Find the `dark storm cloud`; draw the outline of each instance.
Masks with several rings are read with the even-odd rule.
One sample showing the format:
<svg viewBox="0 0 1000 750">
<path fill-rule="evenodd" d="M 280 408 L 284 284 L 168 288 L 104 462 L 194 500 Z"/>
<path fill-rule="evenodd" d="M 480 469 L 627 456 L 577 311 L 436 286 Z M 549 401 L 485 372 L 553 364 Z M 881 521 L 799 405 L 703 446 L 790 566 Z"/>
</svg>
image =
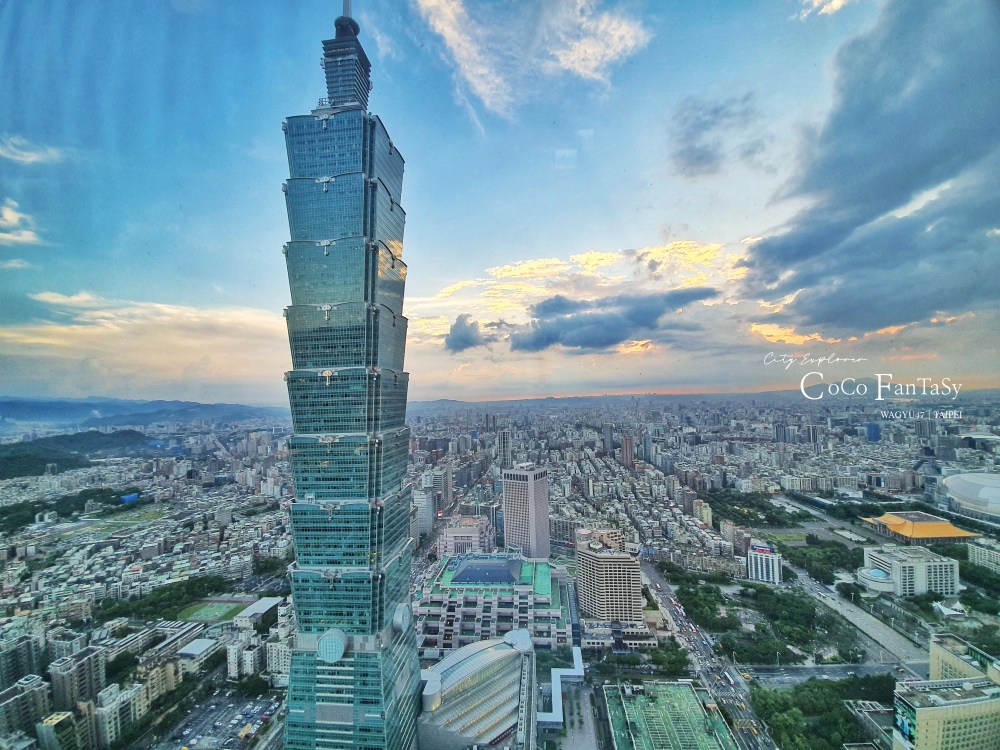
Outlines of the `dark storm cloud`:
<svg viewBox="0 0 1000 750">
<path fill-rule="evenodd" d="M 1000 239 L 989 233 L 1000 225 L 1000 185 L 996 177 L 1000 144 L 1000 4 L 984 0 L 921 3 L 894 0 L 886 4 L 873 30 L 845 44 L 836 54 L 834 106 L 825 123 L 808 138 L 795 173 L 778 198 L 811 199 L 811 205 L 793 218 L 783 232 L 751 247 L 746 282 L 748 294 L 776 299 L 801 290 L 781 316 L 793 322 L 822 325 L 844 332 L 868 330 L 912 321 L 940 310 L 962 311 L 984 303 L 996 303 L 1000 291 L 986 279 L 996 276 Z M 922 206 L 913 203 L 920 196 L 927 202 Z"/>
<path fill-rule="evenodd" d="M 696 287 L 657 294 L 612 296 L 588 301 L 573 301 L 560 295 L 548 299 L 532 307 L 530 311 L 535 320 L 510 334 L 511 350 L 537 352 L 558 344 L 568 348 L 584 351 L 599 351 L 636 338 L 647 337 L 663 328 L 687 328 L 690 324 L 680 323 L 663 326 L 659 320 L 665 313 L 697 301 L 713 298 L 719 295 L 717 290 L 705 287 Z"/>
<path fill-rule="evenodd" d="M 556 315 L 562 315 L 578 311 L 586 308 L 590 304 L 585 301 L 573 300 L 563 295 L 557 295 L 541 302 L 531 307 L 530 312 L 533 317 L 548 317 Z"/>
<path fill-rule="evenodd" d="M 491 342 L 494 338 L 483 333 L 478 322 L 468 314 L 460 314 L 452 325 L 444 340 L 445 348 L 449 351 L 457 353 Z"/>
<path fill-rule="evenodd" d="M 722 133 L 729 130 L 744 127 L 756 118 L 756 110 L 753 93 L 748 93 L 742 96 L 716 100 L 689 98 L 682 102 L 673 119 L 675 127 L 674 147 L 670 155 L 670 162 L 676 173 L 689 177 L 696 177 L 718 173 L 725 157 Z"/>
<path fill-rule="evenodd" d="M 948 188 L 921 210 L 908 216 L 878 221 L 858 231 L 838 245 L 836 253 L 826 253 L 801 266 L 798 272 L 805 289 L 787 309 L 788 321 L 815 325 L 835 334 L 868 331 L 927 319 L 939 313 L 957 313 L 996 305 L 1000 297 L 996 281 L 1000 276 L 1000 155 L 1000 151 L 964 179 L 962 186 Z"/>
</svg>

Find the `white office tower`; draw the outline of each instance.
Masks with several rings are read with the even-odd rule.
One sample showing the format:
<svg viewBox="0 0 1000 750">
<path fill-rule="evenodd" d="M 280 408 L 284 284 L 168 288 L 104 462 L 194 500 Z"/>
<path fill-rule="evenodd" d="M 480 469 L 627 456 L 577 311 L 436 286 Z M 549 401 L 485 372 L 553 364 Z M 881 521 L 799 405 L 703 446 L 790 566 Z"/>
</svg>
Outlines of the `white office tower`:
<svg viewBox="0 0 1000 750">
<path fill-rule="evenodd" d="M 433 491 L 425 488 L 417 488 L 415 487 L 412 492 L 413 503 L 417 510 L 418 529 L 420 535 L 426 535 L 431 533 L 433 526 L 436 513 Z"/>
<path fill-rule="evenodd" d="M 528 463 L 503 471 L 503 493 L 504 539 L 507 548 L 518 547 L 526 559 L 548 559 L 550 552 L 549 527 L 549 512 L 547 470 Z"/>
<path fill-rule="evenodd" d="M 443 462 L 440 466 L 434 469 L 432 473 L 432 484 L 434 491 L 440 495 L 440 503 L 437 510 L 445 511 L 449 511 L 454 502 L 453 481 L 453 475 L 451 463 Z"/>
<path fill-rule="evenodd" d="M 756 581 L 777 584 L 782 582 L 782 556 L 772 547 L 755 543 L 752 543 L 747 554 L 747 567 L 748 579 Z"/>
<path fill-rule="evenodd" d="M 594 531 L 580 528 L 576 533 L 577 585 L 579 605 L 583 614 L 587 617 L 606 622 L 630 623 L 639 624 L 643 623 L 640 565 L 638 559 L 624 551 L 624 538 L 621 532 L 615 529 Z"/>
</svg>

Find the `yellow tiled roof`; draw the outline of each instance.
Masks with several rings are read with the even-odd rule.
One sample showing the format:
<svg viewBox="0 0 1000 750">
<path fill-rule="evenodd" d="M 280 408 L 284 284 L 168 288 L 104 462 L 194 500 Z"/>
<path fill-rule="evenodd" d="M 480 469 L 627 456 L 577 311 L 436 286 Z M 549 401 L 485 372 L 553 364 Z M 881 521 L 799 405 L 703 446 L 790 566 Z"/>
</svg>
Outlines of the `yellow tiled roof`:
<svg viewBox="0 0 1000 750">
<path fill-rule="evenodd" d="M 957 537 L 978 537 L 976 533 L 966 531 L 955 526 L 951 522 L 943 520 L 931 522 L 923 522 L 917 523 L 907 519 L 898 517 L 890 513 L 886 513 L 880 517 L 875 519 L 866 518 L 862 520 L 882 523 L 895 533 L 905 537 L 919 539 Z"/>
</svg>

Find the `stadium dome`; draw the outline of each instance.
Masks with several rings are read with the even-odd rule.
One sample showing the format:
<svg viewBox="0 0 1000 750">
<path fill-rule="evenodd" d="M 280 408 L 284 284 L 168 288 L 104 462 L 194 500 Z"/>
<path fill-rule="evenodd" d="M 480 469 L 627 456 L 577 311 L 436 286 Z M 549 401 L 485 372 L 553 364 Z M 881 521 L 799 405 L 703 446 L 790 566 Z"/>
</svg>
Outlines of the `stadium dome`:
<svg viewBox="0 0 1000 750">
<path fill-rule="evenodd" d="M 972 516 L 982 516 L 1000 520 L 1000 474 L 969 473 L 949 476 L 942 482 L 955 511 Z"/>
</svg>

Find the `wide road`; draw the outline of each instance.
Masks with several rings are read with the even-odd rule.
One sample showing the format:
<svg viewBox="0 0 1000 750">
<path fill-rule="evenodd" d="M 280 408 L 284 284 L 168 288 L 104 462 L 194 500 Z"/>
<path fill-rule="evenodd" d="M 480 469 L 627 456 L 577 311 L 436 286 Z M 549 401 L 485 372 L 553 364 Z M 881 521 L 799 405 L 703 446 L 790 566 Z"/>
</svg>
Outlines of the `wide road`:
<svg viewBox="0 0 1000 750">
<path fill-rule="evenodd" d="M 799 575 L 800 589 L 808 593 L 820 602 L 839 613 L 888 652 L 896 659 L 905 663 L 916 663 L 928 661 L 928 647 L 917 646 L 910 640 L 874 616 L 867 610 L 840 597 L 834 589 L 810 579 L 806 571 L 790 566 Z"/>
<path fill-rule="evenodd" d="M 703 683 L 708 689 L 719 707 L 724 708 L 731 720 L 730 728 L 740 750 L 776 750 L 775 745 L 767 735 L 765 729 L 750 707 L 749 685 L 738 668 L 734 667 L 729 660 L 714 653 L 707 639 L 711 637 L 688 619 L 682 607 L 676 602 L 673 589 L 650 563 L 642 563 L 642 570 L 651 584 L 651 592 L 667 615 L 676 623 L 678 643 L 689 650 L 689 656 Z"/>
</svg>

